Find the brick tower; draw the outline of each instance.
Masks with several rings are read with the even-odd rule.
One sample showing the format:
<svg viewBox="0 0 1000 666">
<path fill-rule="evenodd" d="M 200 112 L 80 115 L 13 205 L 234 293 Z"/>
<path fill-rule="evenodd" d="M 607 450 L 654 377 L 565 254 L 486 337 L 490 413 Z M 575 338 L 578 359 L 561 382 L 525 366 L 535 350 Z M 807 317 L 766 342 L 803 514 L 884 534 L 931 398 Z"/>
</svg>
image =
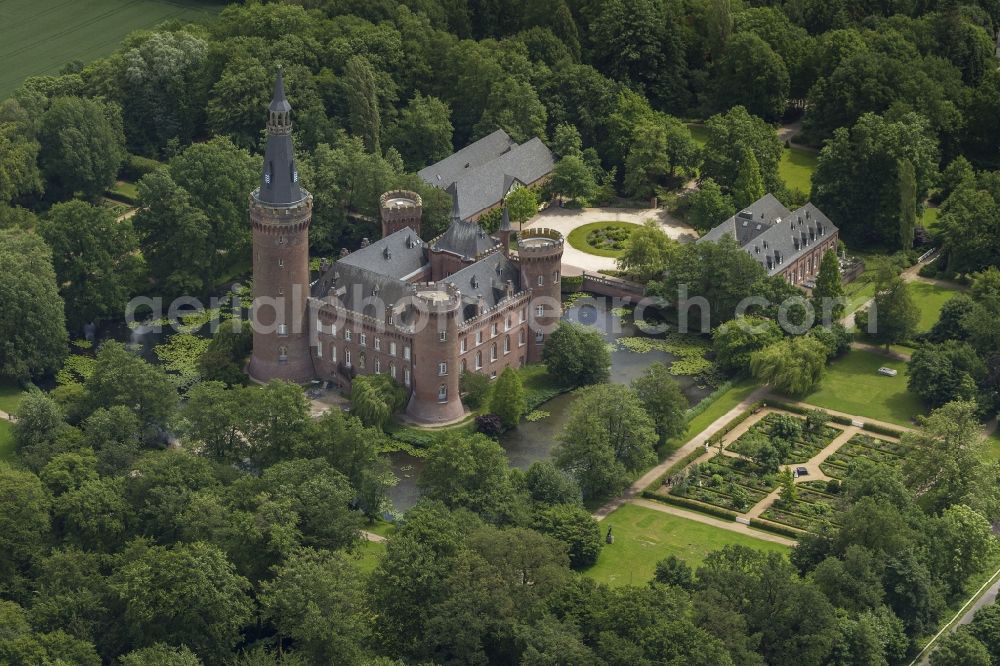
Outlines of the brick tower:
<svg viewBox="0 0 1000 666">
<path fill-rule="evenodd" d="M 380 198 L 380 208 L 383 238 L 407 227 L 411 228 L 419 239 L 422 210 L 422 200 L 419 194 L 411 191 L 399 190 L 394 190 L 383 193 Z"/>
<path fill-rule="evenodd" d="M 550 229 L 531 228 L 520 233 L 518 240 L 518 257 L 520 265 L 522 290 L 532 290 L 529 306 L 528 362 L 540 362 L 545 340 L 557 325 L 562 315 L 561 298 L 561 268 L 564 240 L 560 232 Z"/>
<path fill-rule="evenodd" d="M 267 139 L 260 187 L 251 193 L 249 200 L 253 250 L 253 305 L 251 315 L 253 330 L 253 349 L 248 371 L 253 379 L 264 382 L 275 379 L 303 382 L 313 378 L 314 374 L 309 344 L 310 331 L 306 325 L 309 287 L 309 252 L 308 233 L 312 211 L 312 196 L 299 185 L 292 144 L 291 106 L 285 96 L 282 72 L 278 69 L 273 98 L 268 108 Z"/>
<path fill-rule="evenodd" d="M 417 420 L 430 423 L 452 421 L 462 417 L 464 412 L 459 393 L 459 380 L 460 376 L 458 323 L 462 302 L 462 295 L 454 284 L 440 282 L 412 286 L 413 296 L 426 317 L 426 324 L 413 340 L 413 358 L 414 378 L 413 389 L 407 408 L 407 414 Z"/>
</svg>

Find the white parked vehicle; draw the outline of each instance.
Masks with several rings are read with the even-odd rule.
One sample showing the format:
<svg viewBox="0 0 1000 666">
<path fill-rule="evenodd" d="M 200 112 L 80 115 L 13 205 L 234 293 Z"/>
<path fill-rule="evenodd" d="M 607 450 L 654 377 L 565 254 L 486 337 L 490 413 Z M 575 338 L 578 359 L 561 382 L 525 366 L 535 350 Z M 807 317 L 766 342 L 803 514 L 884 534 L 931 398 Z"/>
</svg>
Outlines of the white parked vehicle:
<svg viewBox="0 0 1000 666">
<path fill-rule="evenodd" d="M 879 368 L 877 372 L 882 375 L 887 376 L 893 377 L 897 376 L 898 372 L 897 370 L 883 366 Z"/>
</svg>

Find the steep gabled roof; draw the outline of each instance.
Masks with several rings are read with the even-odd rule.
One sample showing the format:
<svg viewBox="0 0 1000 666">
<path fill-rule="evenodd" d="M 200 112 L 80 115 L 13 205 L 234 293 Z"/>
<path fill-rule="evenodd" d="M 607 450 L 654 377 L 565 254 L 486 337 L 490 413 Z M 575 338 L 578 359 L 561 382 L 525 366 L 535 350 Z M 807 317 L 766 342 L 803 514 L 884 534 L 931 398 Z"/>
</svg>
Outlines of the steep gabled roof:
<svg viewBox="0 0 1000 666">
<path fill-rule="evenodd" d="M 350 265 L 365 269 L 374 273 L 397 279 L 402 279 L 418 270 L 426 263 L 425 248 L 424 244 L 413 230 L 407 226 L 338 260 L 335 265 Z"/>
<path fill-rule="evenodd" d="M 514 182 L 528 185 L 549 174 L 554 169 L 555 161 L 551 152 L 540 139 L 536 137 L 510 150 L 496 159 L 466 173 L 455 182 L 458 193 L 459 211 L 463 218 L 471 217 L 501 201 Z"/>
<path fill-rule="evenodd" d="M 499 157 L 505 152 L 517 145 L 505 131 L 497 130 L 492 133 L 467 146 L 438 162 L 420 170 L 418 174 L 424 181 L 436 187 L 445 189 L 465 174 Z"/>
<path fill-rule="evenodd" d="M 504 297 L 506 281 L 511 280 L 515 294 L 520 291 L 520 272 L 517 266 L 500 252 L 488 256 L 462 269 L 442 280 L 442 282 L 453 283 L 462 294 L 464 306 L 464 318 L 468 319 L 474 316 L 476 303 L 482 295 L 484 308 L 492 308 Z"/>
</svg>

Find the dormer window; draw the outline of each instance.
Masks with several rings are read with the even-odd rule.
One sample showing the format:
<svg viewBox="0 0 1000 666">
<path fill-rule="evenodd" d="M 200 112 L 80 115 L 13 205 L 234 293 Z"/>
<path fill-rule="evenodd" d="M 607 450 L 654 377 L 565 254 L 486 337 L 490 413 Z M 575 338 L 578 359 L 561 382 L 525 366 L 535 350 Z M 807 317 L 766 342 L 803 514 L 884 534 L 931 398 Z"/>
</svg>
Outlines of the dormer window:
<svg viewBox="0 0 1000 666">
<path fill-rule="evenodd" d="M 477 289 L 479 285 L 479 282 L 477 276 L 473 275 L 471 279 L 471 286 L 473 289 Z"/>
<path fill-rule="evenodd" d="M 392 256 L 390 248 L 386 247 L 383 251 L 383 255 L 386 260 L 390 260 Z"/>
</svg>

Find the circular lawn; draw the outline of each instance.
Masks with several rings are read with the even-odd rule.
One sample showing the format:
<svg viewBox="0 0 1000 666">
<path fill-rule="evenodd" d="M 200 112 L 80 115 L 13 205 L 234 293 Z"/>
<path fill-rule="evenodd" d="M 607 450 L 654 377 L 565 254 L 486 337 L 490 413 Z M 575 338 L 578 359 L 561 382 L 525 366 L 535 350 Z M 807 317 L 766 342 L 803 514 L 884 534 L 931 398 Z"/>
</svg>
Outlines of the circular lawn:
<svg viewBox="0 0 1000 666">
<path fill-rule="evenodd" d="M 625 222 L 605 221 L 599 221 L 580 226 L 570 232 L 568 238 L 569 244 L 576 249 L 597 256 L 617 258 L 623 254 L 627 243 L 633 232 L 638 229 L 638 225 Z"/>
</svg>

